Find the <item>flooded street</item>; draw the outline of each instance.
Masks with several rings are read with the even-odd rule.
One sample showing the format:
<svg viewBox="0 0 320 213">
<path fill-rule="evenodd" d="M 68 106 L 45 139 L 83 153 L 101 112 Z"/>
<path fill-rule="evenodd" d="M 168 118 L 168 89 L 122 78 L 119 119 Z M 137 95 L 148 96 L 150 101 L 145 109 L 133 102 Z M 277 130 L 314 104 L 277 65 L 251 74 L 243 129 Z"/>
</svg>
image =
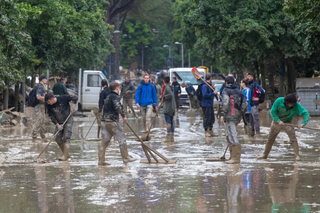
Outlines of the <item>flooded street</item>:
<svg viewBox="0 0 320 213">
<path fill-rule="evenodd" d="M 161 114 L 151 132 L 151 139 L 148 144 L 169 159 L 177 159 L 177 164 L 141 164 L 140 160 L 146 158 L 140 144 L 127 126 L 123 127 L 126 133 L 129 155 L 139 160 L 125 165 L 122 161 L 118 144 L 113 139 L 106 152 L 106 160 L 111 166 L 98 166 L 98 141 L 83 141 L 94 119 L 93 115 L 74 118 L 73 133 L 70 148 L 70 154 L 73 159 L 68 162 L 60 162 L 56 159 L 63 155 L 56 142 L 52 142 L 41 157 L 48 163 L 28 163 L 38 156 L 47 143 L 32 142 L 31 128 L 22 128 L 0 129 L 0 212 L 146 212 L 158 213 L 163 212 L 320 212 L 320 132 L 304 129 L 296 132 L 300 149 L 301 162 L 295 162 L 293 150 L 288 137 L 283 131 L 279 134 L 267 160 L 255 160 L 263 152 L 272 120 L 268 113 L 260 113 L 261 129 L 261 137 L 246 137 L 242 122 L 238 126 L 239 140 L 242 146 L 241 164 L 228 165 L 222 162 L 205 162 L 206 158 L 221 157 L 227 145 L 223 127 L 216 122 L 213 131 L 220 136 L 212 139 L 205 139 L 201 120 L 199 116 L 195 118 L 186 118 L 186 109 L 182 109 L 179 118 L 175 119 L 175 143 L 163 143 L 166 132 L 164 115 Z M 129 123 L 141 137 L 141 118 L 135 120 L 130 113 Z M 313 117 L 306 126 L 320 128 L 320 119 Z M 97 124 L 94 124 L 88 138 L 97 138 Z M 293 120 L 294 125 L 302 122 L 302 116 Z M 49 124 L 46 131 L 54 133 L 54 126 Z"/>
</svg>

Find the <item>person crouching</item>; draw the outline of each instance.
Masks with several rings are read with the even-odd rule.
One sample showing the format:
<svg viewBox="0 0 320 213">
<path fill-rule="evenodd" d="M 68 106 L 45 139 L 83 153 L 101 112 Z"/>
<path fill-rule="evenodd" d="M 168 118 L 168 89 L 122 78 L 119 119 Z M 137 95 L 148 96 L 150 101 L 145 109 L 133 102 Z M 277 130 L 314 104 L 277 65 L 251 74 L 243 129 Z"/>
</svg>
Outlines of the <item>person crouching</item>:
<svg viewBox="0 0 320 213">
<path fill-rule="evenodd" d="M 137 160 L 129 157 L 127 148 L 126 139 L 122 128 L 119 123 L 119 115 L 120 113 L 124 121 L 127 121 L 123 108 L 120 102 L 120 98 L 119 93 L 121 89 L 120 84 L 116 82 L 112 82 L 109 87 L 111 91 L 104 102 L 103 113 L 101 121 L 102 131 L 102 139 L 101 143 L 98 148 L 98 156 L 99 160 L 98 165 L 111 165 L 105 162 L 105 151 L 109 144 L 112 137 L 114 136 L 117 140 L 119 142 L 120 150 L 124 164 L 128 164 L 126 163 L 130 162 Z"/>
<path fill-rule="evenodd" d="M 70 143 L 70 139 L 72 135 L 73 117 L 72 115 L 69 117 L 70 113 L 73 114 L 75 111 L 75 107 L 78 99 L 76 96 L 64 95 L 56 97 L 51 93 L 47 93 L 45 97 L 45 102 L 47 103 L 48 113 L 51 120 L 56 126 L 56 132 L 59 131 L 55 139 L 63 153 L 63 156 L 58 160 L 63 161 L 67 161 L 70 157 L 69 153 Z M 73 101 L 73 105 L 71 111 L 69 102 Z M 65 121 L 65 123 L 62 127 L 62 125 Z M 67 117 L 69 119 L 66 121 Z"/>
<path fill-rule="evenodd" d="M 240 90 L 238 90 L 236 84 L 235 86 L 234 77 L 229 76 L 225 79 L 226 85 L 223 91 L 222 96 L 221 122 L 221 123 L 225 123 L 225 127 L 226 137 L 230 150 L 231 159 L 224 162 L 231 164 L 240 163 L 241 151 L 241 146 L 238 140 L 237 135 L 236 126 L 240 121 L 243 115 L 247 110 L 248 104 L 244 95 Z"/>
</svg>

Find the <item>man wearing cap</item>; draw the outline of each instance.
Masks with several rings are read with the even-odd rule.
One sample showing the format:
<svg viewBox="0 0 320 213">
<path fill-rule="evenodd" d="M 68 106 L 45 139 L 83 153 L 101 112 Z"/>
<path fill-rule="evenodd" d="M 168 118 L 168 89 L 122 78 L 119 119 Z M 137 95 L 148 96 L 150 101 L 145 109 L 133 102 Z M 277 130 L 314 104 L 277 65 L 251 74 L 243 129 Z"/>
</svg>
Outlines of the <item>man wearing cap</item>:
<svg viewBox="0 0 320 213">
<path fill-rule="evenodd" d="M 39 132 L 42 139 L 43 142 L 48 142 L 48 141 L 45 136 L 46 129 L 45 128 L 45 103 L 44 105 L 45 99 L 45 91 L 44 86 L 47 82 L 47 79 L 45 75 L 40 75 L 39 79 L 39 83 L 36 87 L 36 97 L 39 102 L 38 103 L 34 108 L 35 110 L 34 116 L 34 120 L 32 132 L 32 137 L 33 141 L 35 141 L 37 137 L 37 135 Z"/>
<path fill-rule="evenodd" d="M 249 72 L 248 74 L 247 72 L 247 77 L 249 80 L 249 82 L 248 87 L 250 88 L 252 96 L 251 103 L 250 102 L 251 108 L 251 114 L 253 119 L 252 120 L 251 126 L 252 130 L 252 135 L 253 137 L 255 133 L 258 135 L 260 135 L 260 128 L 259 111 L 259 97 L 266 92 L 264 90 L 258 83 L 257 84 L 254 80 L 254 73 Z"/>
</svg>

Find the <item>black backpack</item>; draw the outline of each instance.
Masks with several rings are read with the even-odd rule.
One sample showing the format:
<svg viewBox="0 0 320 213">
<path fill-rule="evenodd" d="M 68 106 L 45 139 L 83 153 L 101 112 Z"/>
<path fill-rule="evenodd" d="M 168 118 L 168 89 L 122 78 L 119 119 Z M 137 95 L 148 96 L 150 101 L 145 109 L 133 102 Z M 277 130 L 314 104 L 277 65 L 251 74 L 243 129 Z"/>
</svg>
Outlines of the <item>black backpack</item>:
<svg viewBox="0 0 320 213">
<path fill-rule="evenodd" d="M 34 88 L 33 88 L 29 94 L 29 97 L 28 102 L 29 106 L 34 107 L 40 102 L 38 101 L 36 96 L 37 86 Z"/>
<path fill-rule="evenodd" d="M 198 85 L 198 87 L 196 91 L 196 95 L 198 100 L 199 100 L 201 103 L 203 98 L 202 93 L 202 86 L 205 84 L 202 84 Z"/>
</svg>

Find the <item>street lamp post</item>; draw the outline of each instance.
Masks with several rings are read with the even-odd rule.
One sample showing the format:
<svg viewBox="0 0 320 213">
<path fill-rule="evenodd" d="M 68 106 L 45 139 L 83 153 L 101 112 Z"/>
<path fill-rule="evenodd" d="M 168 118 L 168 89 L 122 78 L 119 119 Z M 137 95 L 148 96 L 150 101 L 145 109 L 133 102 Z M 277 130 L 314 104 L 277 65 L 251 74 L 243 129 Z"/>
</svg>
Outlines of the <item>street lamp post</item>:
<svg viewBox="0 0 320 213">
<path fill-rule="evenodd" d="M 190 49 L 188 49 L 188 67 L 192 67 L 190 65 Z"/>
<path fill-rule="evenodd" d="M 165 45 L 162 47 L 168 47 L 169 49 L 169 57 L 171 60 L 171 67 L 173 67 L 173 60 L 172 56 L 171 45 Z"/>
<path fill-rule="evenodd" d="M 143 46 L 142 49 L 142 71 L 144 71 L 144 48 L 148 48 L 148 46 Z"/>
<path fill-rule="evenodd" d="M 183 47 L 183 43 L 177 42 L 174 43 L 177 44 L 181 45 L 182 57 L 182 67 L 184 67 L 184 54 Z"/>
</svg>

